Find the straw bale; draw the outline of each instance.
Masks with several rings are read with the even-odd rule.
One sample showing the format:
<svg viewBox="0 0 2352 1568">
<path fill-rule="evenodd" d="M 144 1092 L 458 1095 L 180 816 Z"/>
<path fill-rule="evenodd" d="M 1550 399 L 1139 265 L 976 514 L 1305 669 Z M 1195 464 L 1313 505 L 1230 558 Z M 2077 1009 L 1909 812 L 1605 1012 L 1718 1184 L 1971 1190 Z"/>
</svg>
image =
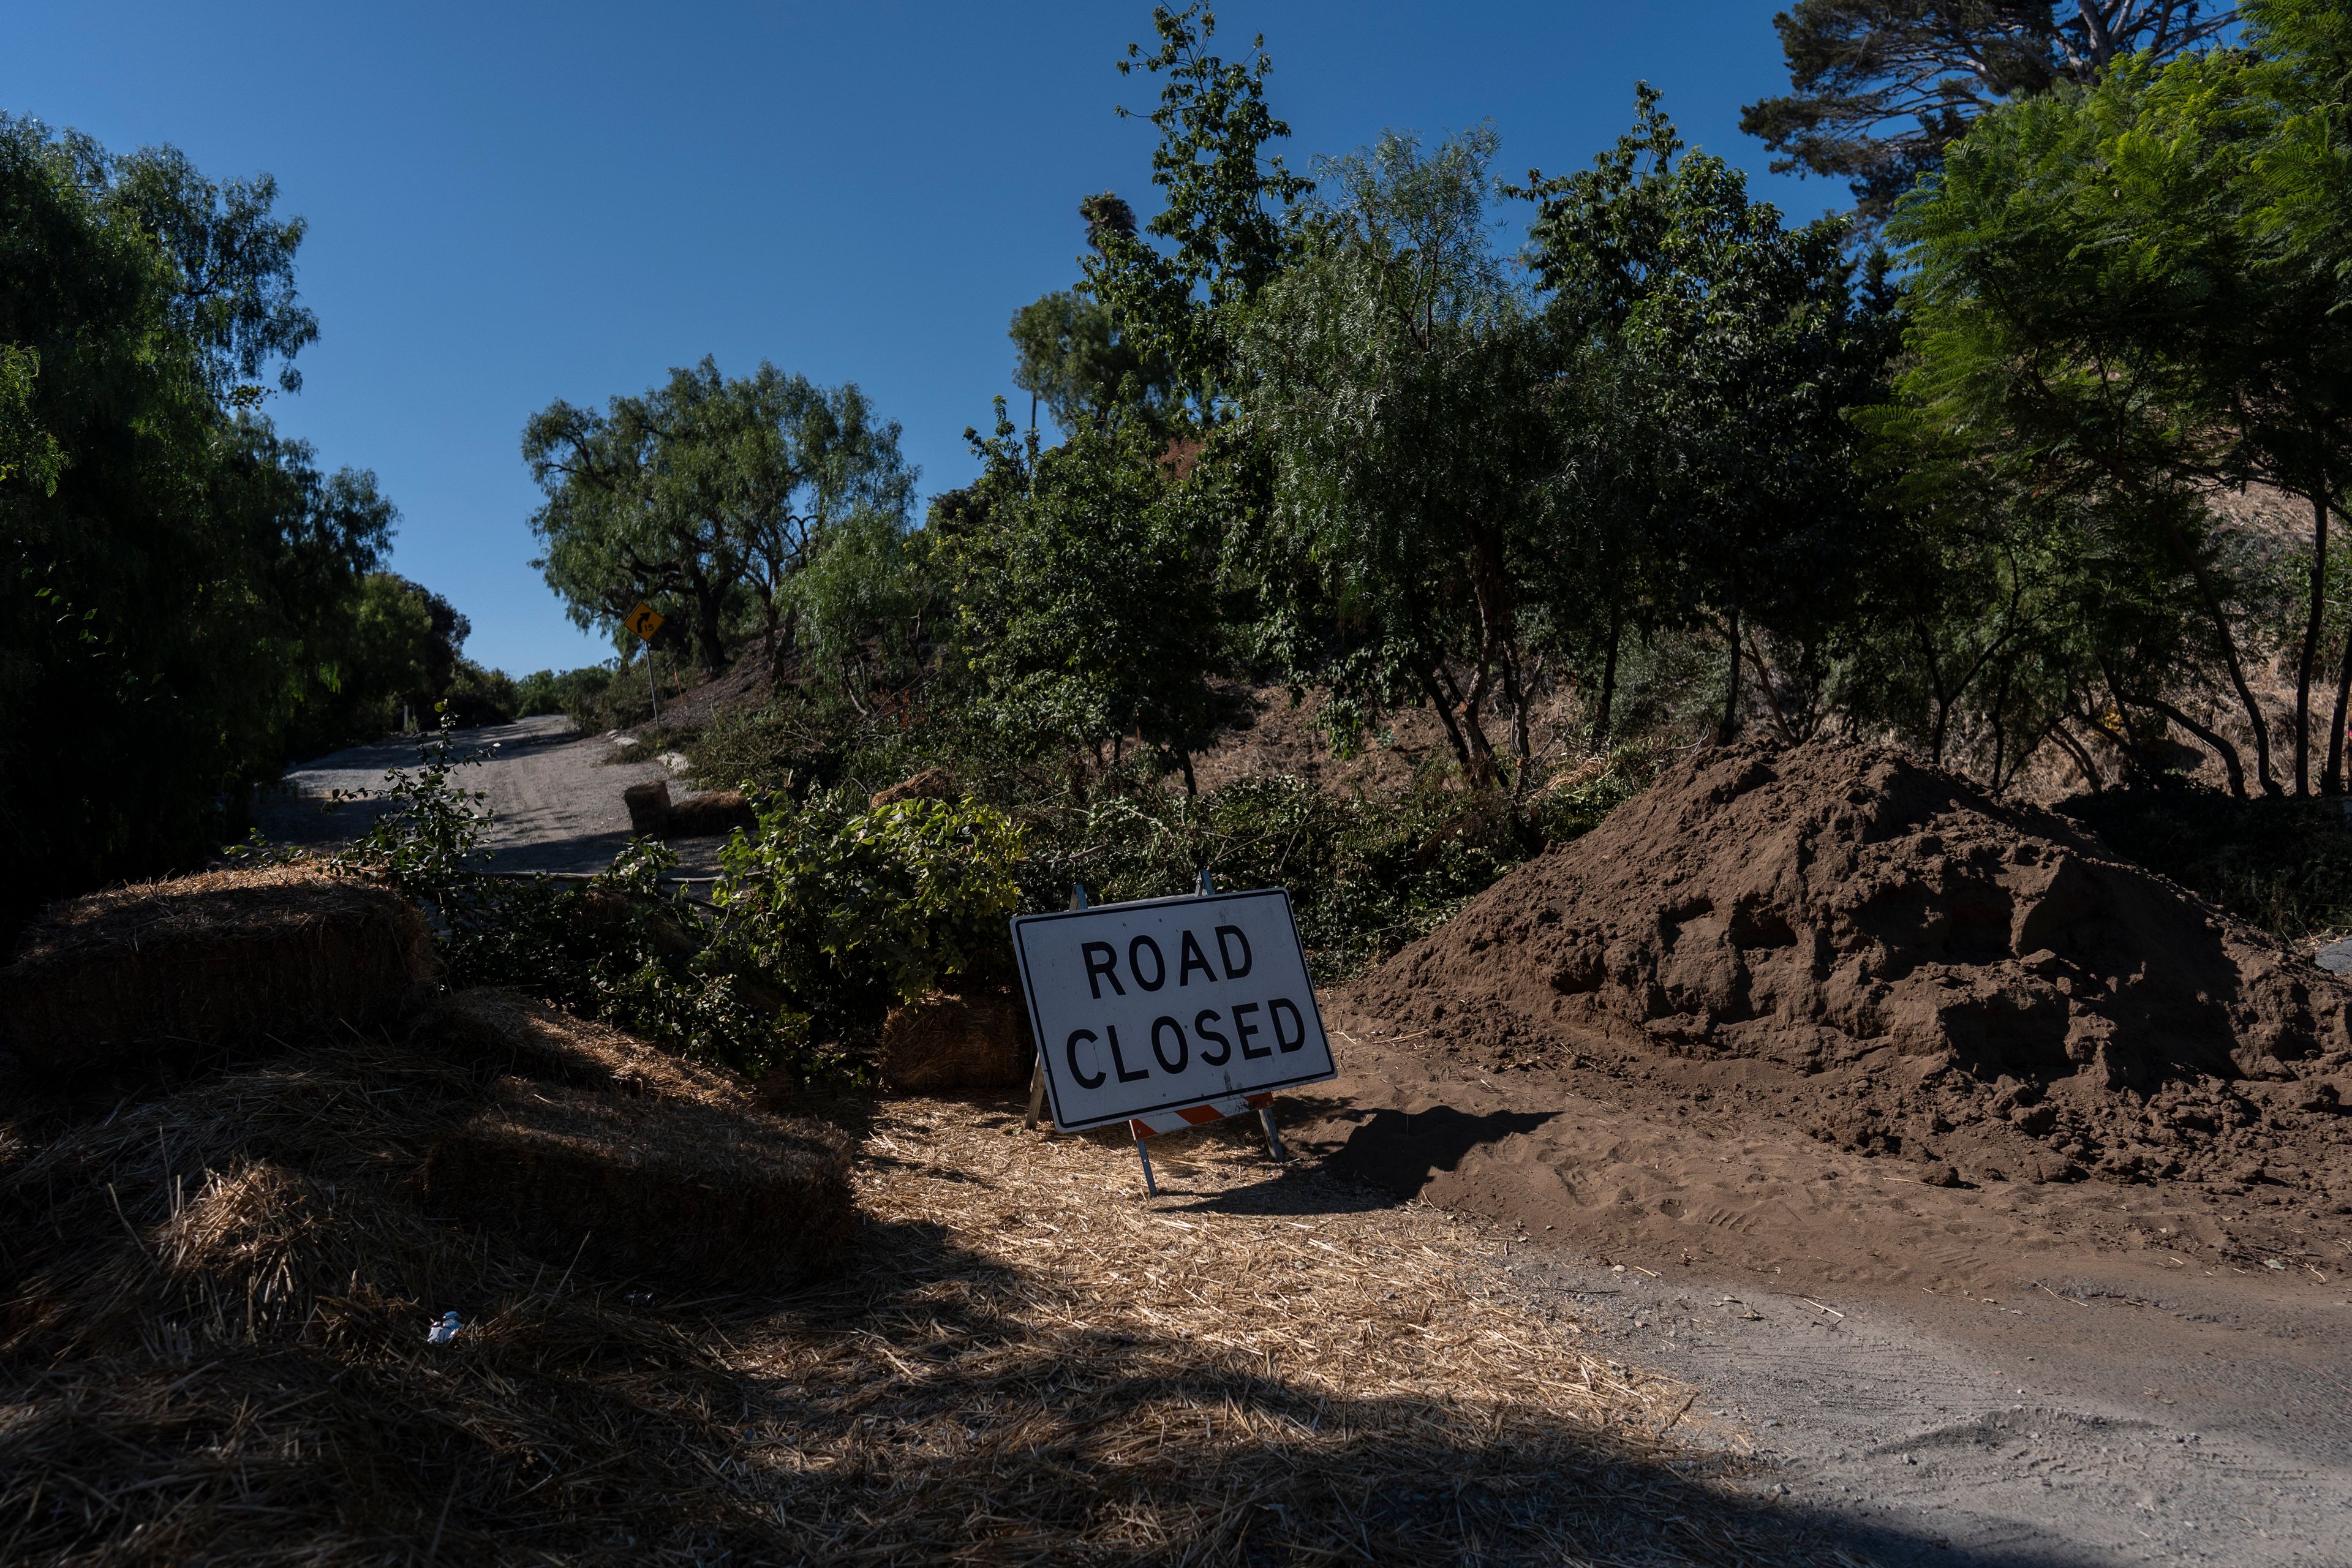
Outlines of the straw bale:
<svg viewBox="0 0 2352 1568">
<path fill-rule="evenodd" d="M 1027 1084 L 1033 1055 L 1024 1038 L 1017 1001 L 1007 992 L 982 992 L 962 995 L 936 992 L 888 1013 L 880 1039 L 879 1067 L 884 1084 L 899 1093 L 1014 1089 Z"/>
<path fill-rule="evenodd" d="M 670 804 L 664 836 L 670 837 L 723 837 L 740 828 L 749 831 L 756 827 L 756 815 L 743 795 L 737 790 L 724 790 L 688 795 Z"/>
<path fill-rule="evenodd" d="M 693 1284 L 773 1284 L 819 1273 L 836 1258 L 851 1216 L 847 1139 L 823 1124 L 698 1101 L 620 1100 L 576 1088 L 514 1083 L 501 1089 L 498 1105 L 438 1141 L 424 1166 L 425 1196 L 429 1211 L 507 1235 L 543 1258 L 566 1259 L 604 1277 L 646 1277 Z"/>
<path fill-rule="evenodd" d="M 481 1076 L 382 1033 L 348 1033 L 135 1103 L 83 1113 L 64 1099 L 0 1100 L 0 1558 L 11 1563 L 169 1563 L 179 1568 L 541 1561 L 646 1563 L 777 1561 L 774 1525 L 710 1459 L 735 1441 L 736 1381 L 705 1322 L 626 1301 L 542 1260 L 426 1215 L 415 1200 L 414 1174 L 434 1141 L 482 1109 Z M 446 1309 L 466 1323 L 453 1344 L 426 1346 L 425 1329 Z"/>
<path fill-rule="evenodd" d="M 667 831 L 671 805 L 667 781 L 656 780 L 629 786 L 624 790 L 624 798 L 630 819 L 632 835 L 638 837 L 659 837 Z"/>
<path fill-rule="evenodd" d="M 391 890 L 297 865 L 220 871 L 154 883 L 128 885 L 50 906 L 0 977 L 0 1017 L 22 1068 L 47 1074 L 109 1068 L 144 1057 L 159 1047 L 295 1038 L 337 1024 L 365 1026 L 405 1012 L 427 996 L 436 973 L 428 928 L 415 906 Z"/>
<path fill-rule="evenodd" d="M 897 784 L 873 794 L 869 800 L 869 808 L 877 808 L 906 800 L 925 800 L 953 801 L 958 794 L 953 776 L 943 768 L 933 767 L 925 769 Z"/>
<path fill-rule="evenodd" d="M 675 1057 L 612 1026 L 570 1015 L 503 987 L 479 987 L 457 992 L 442 999 L 416 1022 L 415 1037 L 442 1055 L 496 1075 L 509 1075 L 628 1097 L 654 1096 L 720 1107 L 753 1103 L 751 1092 L 732 1075 Z"/>
<path fill-rule="evenodd" d="M 1019 1101 L 884 1103 L 854 1179 L 860 1208 L 843 1271 L 791 1295 L 654 1299 L 425 1215 L 409 1181 L 431 1144 L 483 1110 L 483 1075 L 403 1040 L 353 1035 L 66 1124 L 22 1101 L 0 1102 L 0 1558 L 14 1563 L 169 1562 L 179 1567 L 551 1562 L 612 1563 L 1036 1562 L 1851 1564 L 1792 1511 L 1738 1495 L 1755 1468 L 1714 1447 L 1688 1447 L 1693 1389 L 1583 1353 L 1575 1314 L 1507 1271 L 1503 1235 L 1296 1166 L 1272 1168 L 1237 1123 L 1157 1142 L 1164 1195 L 1142 1199 L 1131 1152 L 1095 1141 L 1018 1135 Z M 466 1322 L 456 1342 L 428 1347 L 425 1329 L 446 1309 Z"/>
</svg>

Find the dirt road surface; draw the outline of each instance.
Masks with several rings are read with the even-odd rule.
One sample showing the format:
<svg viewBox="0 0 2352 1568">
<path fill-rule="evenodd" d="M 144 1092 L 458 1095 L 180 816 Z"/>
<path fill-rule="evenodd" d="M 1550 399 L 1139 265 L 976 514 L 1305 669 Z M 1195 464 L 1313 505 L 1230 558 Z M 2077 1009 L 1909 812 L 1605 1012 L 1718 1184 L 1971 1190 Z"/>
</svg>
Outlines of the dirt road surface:
<svg viewBox="0 0 2352 1568">
<path fill-rule="evenodd" d="M 1495 1226 L 1513 1278 L 1579 1315 L 1587 1346 L 1702 1386 L 1696 1415 L 1718 1413 L 1727 1436 L 1773 1461 L 1759 1486 L 1812 1515 L 1872 1527 L 1873 1556 L 1883 1563 L 2343 1564 L 2352 1560 L 2352 1300 L 2336 1257 L 2186 1258 L 2164 1247 L 2165 1232 L 2240 1226 L 2239 1216 L 2107 1183 L 1937 1190 L 1782 1127 L 1695 1125 L 1672 1111 L 1538 1081 L 1462 1079 L 1370 1035 L 1370 1022 L 1335 1012 L 1344 1077 L 1293 1107 L 1286 1135 L 1335 1172 L 1450 1208 Z"/>
<path fill-rule="evenodd" d="M 622 792 L 641 781 L 667 780 L 677 789 L 678 778 L 657 762 L 614 763 L 618 743 L 607 736 L 582 736 L 560 715 L 456 731 L 457 755 L 482 759 L 457 773 L 460 787 L 487 794 L 491 818 L 485 838 L 491 870 L 583 873 L 603 870 L 629 839 L 629 821 Z M 389 773 L 415 766 L 419 747 L 414 739 L 392 738 L 331 754 L 289 770 L 278 788 L 266 792 L 257 816 L 263 833 L 275 842 L 320 846 L 346 841 L 362 833 L 386 807 L 373 798 L 324 810 L 336 790 L 380 792 Z M 683 874 L 715 869 L 719 839 L 676 841 Z"/>
</svg>

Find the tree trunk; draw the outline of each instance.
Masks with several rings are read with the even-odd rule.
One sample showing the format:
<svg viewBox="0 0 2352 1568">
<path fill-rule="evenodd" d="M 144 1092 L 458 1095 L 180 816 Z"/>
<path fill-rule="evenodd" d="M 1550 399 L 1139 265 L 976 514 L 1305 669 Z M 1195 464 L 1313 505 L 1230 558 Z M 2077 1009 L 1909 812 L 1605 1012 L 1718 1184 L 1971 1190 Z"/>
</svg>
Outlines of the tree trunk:
<svg viewBox="0 0 2352 1568">
<path fill-rule="evenodd" d="M 1420 677 L 1425 693 L 1441 720 L 1460 764 L 1466 774 L 1471 771 L 1471 758 L 1469 749 L 1447 700 L 1429 672 L 1422 671 Z"/>
<path fill-rule="evenodd" d="M 1511 750 L 1523 775 L 1531 753 L 1531 747 L 1526 697 L 1518 678 L 1516 651 L 1507 644 L 1503 652 L 1502 677 L 1506 699 L 1512 707 L 1512 721 L 1509 737 Z"/>
<path fill-rule="evenodd" d="M 2309 614 L 2298 665 L 2295 733 L 2295 792 L 2298 796 L 2309 795 L 2309 701 L 2312 680 L 2318 656 L 2325 616 L 2327 571 L 2327 496 L 2324 483 L 2310 495 L 2314 512 L 2315 551 L 2311 571 Z"/>
<path fill-rule="evenodd" d="M 2095 764 L 2087 752 L 2065 729 L 2063 721 L 2051 731 L 2051 734 L 2069 754 L 2077 766 L 2092 794 L 2103 793 L 2104 787 Z"/>
<path fill-rule="evenodd" d="M 1471 690 L 1465 703 L 1465 717 L 1475 764 L 1475 783 L 1482 786 L 1493 784 L 1497 775 L 1496 763 L 1479 718 L 1479 709 L 1492 689 L 1497 665 L 1503 665 L 1507 677 L 1510 645 L 1514 635 L 1514 616 L 1506 569 L 1495 543 L 1483 531 L 1472 530 L 1471 581 L 1479 619 L 1478 663 Z"/>
<path fill-rule="evenodd" d="M 722 622 L 725 595 L 723 590 L 705 577 L 698 576 L 690 581 L 695 623 L 694 634 L 698 660 L 707 675 L 715 675 L 725 668 L 726 659 L 723 643 Z"/>
<path fill-rule="evenodd" d="M 2256 755 L 2257 777 L 2264 795 L 2275 797 L 2283 793 L 2272 773 L 2266 720 L 2244 677 L 2235 641 L 2219 596 L 2202 565 L 2189 550 L 2176 526 L 2167 529 L 2168 542 L 2195 582 L 2215 631 L 2233 688 L 2250 721 Z"/>
<path fill-rule="evenodd" d="M 2347 721 L 2347 702 L 2352 702 L 2352 633 L 2347 633 L 2338 672 L 2328 755 L 2323 788 L 2328 794 L 2341 794 L 2344 788 L 2343 755 Z"/>
<path fill-rule="evenodd" d="M 2144 698 L 2139 700 L 2154 710 L 2189 731 L 2214 752 L 2223 764 L 2232 795 L 2242 800 L 2248 797 L 2242 759 L 2236 748 L 2216 731 L 2194 720 L 2179 709 L 2158 699 Z"/>
<path fill-rule="evenodd" d="M 1612 605 L 1609 634 L 1591 740 L 1594 751 L 1601 749 L 1609 739 L 1622 635 L 1622 617 L 1618 607 L 1613 601 Z"/>
<path fill-rule="evenodd" d="M 1728 745 L 1738 732 L 1741 662 L 1739 606 L 1735 599 L 1729 610 L 1727 687 L 1725 708 L 1717 735 L 1717 744 Z"/>
<path fill-rule="evenodd" d="M 1947 694 L 1941 664 L 1936 656 L 1932 637 L 1926 626 L 1915 617 L 1912 624 L 1919 643 L 1930 681 L 1935 706 L 1935 715 L 1931 728 L 1931 760 L 1940 766 L 1948 736 L 1949 715 L 1957 698 Z"/>
<path fill-rule="evenodd" d="M 1440 671 L 1454 694 L 1453 710 L 1457 717 L 1468 756 L 1467 771 L 1471 784 L 1483 787 L 1494 782 L 1496 772 L 1494 753 L 1478 715 L 1478 709 L 1486 695 L 1491 678 L 1491 668 L 1483 663 L 1469 693 L 1464 696 L 1454 685 L 1450 671 Z"/>
<path fill-rule="evenodd" d="M 1754 670 L 1759 690 L 1765 700 L 1775 731 L 1783 742 L 1792 745 L 1798 743 L 1798 739 L 1780 702 L 1772 683 L 1772 672 L 1764 658 L 1761 647 L 1756 641 L 1752 630 L 1748 633 L 1748 661 Z"/>
</svg>

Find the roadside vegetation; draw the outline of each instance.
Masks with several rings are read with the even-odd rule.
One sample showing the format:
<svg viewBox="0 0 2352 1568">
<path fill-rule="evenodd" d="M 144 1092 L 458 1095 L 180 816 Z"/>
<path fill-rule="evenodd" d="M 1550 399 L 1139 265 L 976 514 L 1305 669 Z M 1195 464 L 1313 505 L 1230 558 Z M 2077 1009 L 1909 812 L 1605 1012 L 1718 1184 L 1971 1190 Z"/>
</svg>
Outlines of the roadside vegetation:
<svg viewBox="0 0 2352 1568">
<path fill-rule="evenodd" d="M 897 426 L 859 387 L 705 358 L 597 407 L 551 402 L 523 429 L 542 570 L 575 620 L 626 649 L 608 665 L 511 678 L 464 659 L 465 617 L 383 566 L 395 511 L 365 473 L 324 474 L 264 416 L 316 328 L 292 288 L 301 221 L 274 216 L 268 181 L 215 185 L 168 149 L 120 156 L 23 121 L 7 124 L 6 225 L 30 288 L 8 294 L 0 503 L 15 553 L 4 717 L 20 733 L 79 731 L 88 792 L 37 807 L 23 763 L 1 772 L 20 918 L 46 895 L 195 860 L 233 831 L 241 790 L 288 757 L 445 707 L 463 722 L 547 710 L 688 754 L 703 783 L 762 791 L 768 820 L 851 832 L 864 796 L 932 770 L 941 795 L 1009 822 L 1021 903 L 1177 891 L 1199 877 L 1288 882 L 1324 973 L 1343 973 L 1432 925 L 1510 864 L 1590 825 L 1675 748 L 1745 732 L 1894 738 L 2001 793 L 2189 792 L 2303 801 L 2344 793 L 2352 646 L 2340 507 L 2352 469 L 2346 100 L 2352 41 L 2328 5 L 2029 6 L 1938 33 L 1923 11 L 1819 1 L 1782 19 L 1792 92 L 1749 108 L 1750 125 L 1797 166 L 1854 183 L 1856 214 L 1793 225 L 1719 155 L 1685 146 L 1657 92 L 1633 89 L 1627 132 L 1579 171 L 1508 177 L 1500 132 L 1410 132 L 1294 165 L 1265 47 L 1225 53 L 1206 8 L 1162 8 L 1119 70 L 1154 93 L 1145 207 L 1105 191 L 1075 201 L 1073 278 L 1011 315 L 1013 386 L 967 434 L 979 477 L 923 503 Z M 1339 758 L 1376 756 L 1415 722 L 1442 742 L 1407 783 L 1367 793 L 1267 775 L 1202 788 L 1197 765 L 1265 701 L 1297 703 Z M 2293 839 L 2199 795 L 2200 833 L 2262 863 L 2214 882 L 2284 932 L 2325 930 L 2352 914 L 2332 892 L 2278 894 Z M 743 699 L 652 727 L 646 661 L 669 698 L 724 675 Z M 618 624 L 641 600 L 667 617 L 645 650 Z M 818 1034 L 856 1030 L 814 1005 Z"/>
</svg>

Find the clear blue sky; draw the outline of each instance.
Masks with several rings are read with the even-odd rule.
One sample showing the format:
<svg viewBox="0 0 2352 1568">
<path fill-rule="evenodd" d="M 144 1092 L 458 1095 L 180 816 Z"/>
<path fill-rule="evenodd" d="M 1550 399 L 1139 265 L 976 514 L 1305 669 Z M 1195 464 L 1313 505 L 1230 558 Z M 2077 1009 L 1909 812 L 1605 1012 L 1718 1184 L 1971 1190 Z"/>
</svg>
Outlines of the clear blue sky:
<svg viewBox="0 0 2352 1568">
<path fill-rule="evenodd" d="M 555 397 L 598 404 L 710 353 L 731 374 L 767 359 L 826 383 L 855 379 L 897 420 L 929 495 L 971 477 L 961 435 L 1011 384 L 1005 323 L 1015 307 L 1074 278 L 1079 195 L 1114 188 L 1150 213 L 1149 123 L 1114 118 L 1113 105 L 1148 106 L 1150 86 L 1112 68 L 1126 42 L 1149 34 L 1148 4 L 975 4 L 296 5 L 15 2 L 0 61 L 0 110 L 88 132 L 112 147 L 177 143 L 213 178 L 275 174 L 284 210 L 310 219 L 299 280 L 323 335 L 300 359 L 305 391 L 268 405 L 282 429 L 314 442 L 324 465 L 373 468 L 403 512 L 394 566 L 447 595 L 473 622 L 472 655 L 514 672 L 607 658 L 610 645 L 576 631 L 529 564 L 535 490 L 517 455 L 523 420 Z M 1749 169 L 1757 189 L 1802 218 L 1843 204 L 1841 186 L 1768 174 L 1763 150 L 1737 131 L 1738 105 L 1784 85 L 1769 0 L 1532 5 L 1237 2 L 1220 7 L 1219 41 L 1231 57 L 1262 31 L 1275 63 L 1269 98 L 1296 132 L 1285 154 L 1297 168 L 1399 126 L 1431 136 L 1492 119 L 1507 169 L 1580 167 L 1629 123 L 1635 79 L 1656 83 L 1686 138 Z"/>
</svg>

